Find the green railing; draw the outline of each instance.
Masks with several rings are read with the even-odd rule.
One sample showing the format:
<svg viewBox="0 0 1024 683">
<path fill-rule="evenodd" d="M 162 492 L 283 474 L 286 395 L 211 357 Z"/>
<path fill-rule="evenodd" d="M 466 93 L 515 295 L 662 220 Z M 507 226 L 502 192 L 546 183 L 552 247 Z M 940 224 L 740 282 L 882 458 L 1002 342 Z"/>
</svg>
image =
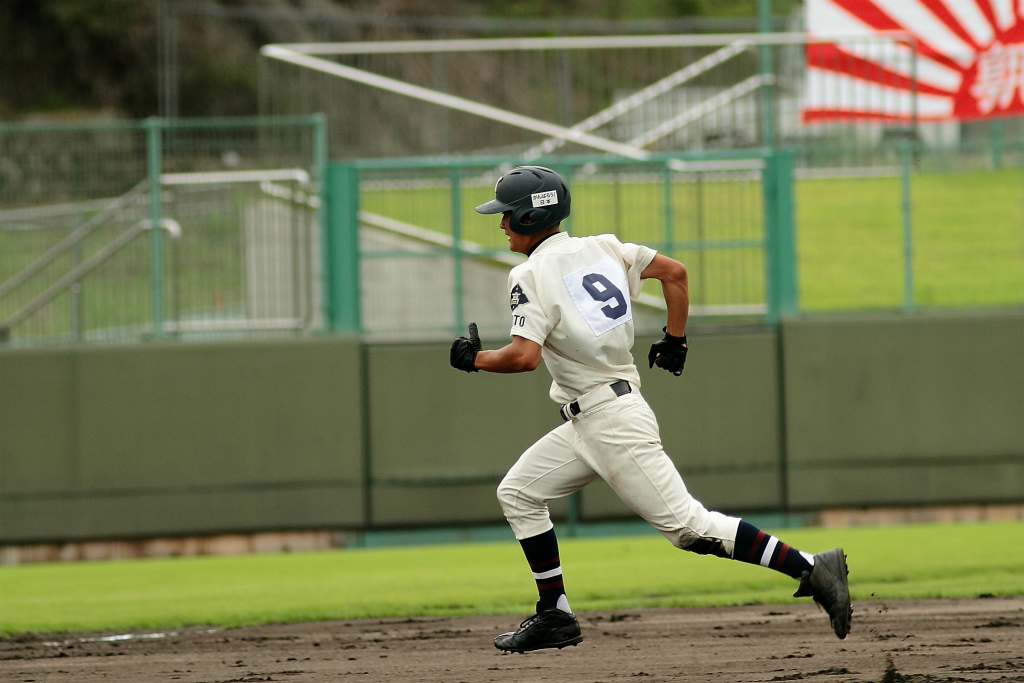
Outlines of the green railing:
<svg viewBox="0 0 1024 683">
<path fill-rule="evenodd" d="M 115 341 L 320 328 L 320 195 L 325 157 L 322 116 L 282 118 L 165 120 L 76 124 L 3 124 L 0 128 L 4 174 L 0 200 L 0 339 L 13 344 L 57 342 Z"/>
<path fill-rule="evenodd" d="M 471 319 L 488 335 L 508 333 L 507 271 L 523 257 L 509 252 L 495 217 L 477 215 L 472 207 L 490 198 L 497 174 L 515 164 L 515 156 L 382 159 L 325 164 L 324 122 L 315 117 L 0 125 L 0 335 L 16 345 L 329 330 L 386 338 L 433 339 L 460 333 Z M 577 236 L 611 231 L 622 239 L 645 243 L 688 264 L 694 320 L 775 321 L 781 316 L 815 313 L 1017 307 L 1024 302 L 1024 143 L 995 136 L 947 147 L 916 142 L 904 135 L 870 145 L 808 141 L 791 148 L 656 154 L 644 162 L 593 154 L 540 159 L 566 176 L 573 191 L 573 212 L 565 227 Z M 656 284 L 648 284 L 636 308 L 639 329 L 660 329 L 663 316 Z"/>
<path fill-rule="evenodd" d="M 645 162 L 601 157 L 559 157 L 543 162 L 566 175 L 573 193 L 573 212 L 566 229 L 577 235 L 611 232 L 626 240 L 645 243 L 686 263 L 690 272 L 692 314 L 697 319 L 753 319 L 774 322 L 779 316 L 817 313 L 1014 307 L 1024 304 L 1024 180 L 1021 145 L 1002 144 L 995 156 L 989 143 L 944 148 L 897 140 L 874 148 L 802 146 L 791 151 L 721 154 L 662 155 Z M 333 273 L 331 328 L 387 336 L 439 336 L 461 331 L 470 319 L 494 334 L 507 332 L 505 274 L 522 257 L 509 253 L 495 218 L 477 215 L 472 208 L 490 197 L 499 171 L 510 166 L 506 158 L 466 158 L 441 160 L 376 160 L 332 165 L 332 236 L 343 249 L 332 251 L 329 270 Z M 637 307 L 639 324 L 660 327 L 657 290 L 650 284 Z"/>
<path fill-rule="evenodd" d="M 506 279 L 509 268 L 523 258 L 510 252 L 496 217 L 478 215 L 473 207 L 493 197 L 493 185 L 501 170 L 510 166 L 508 158 L 381 160 L 331 165 L 328 178 L 331 197 L 329 319 L 330 328 L 382 336 L 443 336 L 462 330 L 468 321 L 478 322 L 483 333 L 506 333 L 508 326 Z M 572 192 L 572 215 L 563 226 L 573 235 L 613 233 L 623 240 L 648 244 L 688 264 L 692 285 L 691 303 L 693 315 L 776 319 L 796 310 L 792 221 L 792 154 L 745 151 L 733 154 L 659 155 L 645 162 L 600 156 L 567 156 L 545 160 L 567 178 Z M 647 286 L 636 307 L 639 323 L 657 329 L 663 324 L 663 303 L 653 282 Z"/>
</svg>

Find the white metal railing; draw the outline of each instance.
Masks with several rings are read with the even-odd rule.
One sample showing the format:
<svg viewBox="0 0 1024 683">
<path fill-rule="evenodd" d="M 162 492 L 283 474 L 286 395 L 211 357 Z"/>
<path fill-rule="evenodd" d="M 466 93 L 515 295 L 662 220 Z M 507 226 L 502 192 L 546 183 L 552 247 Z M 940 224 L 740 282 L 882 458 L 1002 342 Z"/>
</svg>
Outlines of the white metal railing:
<svg viewBox="0 0 1024 683">
<path fill-rule="evenodd" d="M 276 286 L 270 280 L 290 277 L 287 296 L 294 300 L 281 315 L 266 315 L 284 305 L 280 302 L 256 306 L 248 315 L 194 320 L 162 320 L 159 328 L 168 333 L 192 332 L 303 329 L 314 323 L 318 296 L 314 282 L 318 247 L 315 221 L 305 217 L 302 229 L 313 233 L 299 237 L 291 234 L 296 228 L 294 218 L 275 210 L 272 216 L 251 216 L 253 225 L 239 227 L 254 233 L 247 238 L 242 234 L 244 267 L 248 281 L 260 281 L 260 292 Z M 147 193 L 149 182 L 143 180 L 122 196 L 111 199 L 89 201 L 89 210 L 98 212 L 0 285 L 0 301 L 20 290 L 69 251 L 79 249 L 82 242 L 100 229 L 114 225 L 119 231 L 81 261 L 73 263 L 51 282 L 0 321 L 0 342 L 9 340 L 14 330 L 66 290 L 78 291 L 84 278 L 109 261 L 137 238 L 152 229 L 152 220 L 143 217 L 150 198 Z M 271 201 L 293 205 L 288 211 L 319 211 L 319 201 L 311 187 L 310 174 L 303 168 L 161 174 L 161 187 L 191 190 L 227 184 L 249 183 Z M 84 211 L 82 203 L 5 211 L 3 217 L 6 223 L 58 216 L 80 215 Z M 159 226 L 174 240 L 182 237 L 182 225 L 175 217 L 163 216 Z M 276 252 L 282 236 L 266 233 L 282 220 L 286 221 L 286 239 L 292 250 L 283 255 Z M 122 229 L 115 224 L 127 218 L 130 225 Z M 161 202 L 173 202 L 173 196 L 161 194 Z M 240 213 L 244 224 L 251 210 Z M 257 274 L 261 267 L 271 269 L 263 275 Z M 129 216 L 123 212 L 128 207 L 133 209 Z M 278 263 L 283 258 L 289 263 Z"/>
</svg>

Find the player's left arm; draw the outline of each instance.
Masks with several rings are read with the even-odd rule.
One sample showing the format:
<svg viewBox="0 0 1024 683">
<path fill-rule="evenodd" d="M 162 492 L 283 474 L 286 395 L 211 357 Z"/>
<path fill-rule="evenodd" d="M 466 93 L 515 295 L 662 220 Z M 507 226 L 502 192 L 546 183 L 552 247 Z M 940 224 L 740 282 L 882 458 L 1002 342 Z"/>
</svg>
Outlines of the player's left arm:
<svg viewBox="0 0 1024 683">
<path fill-rule="evenodd" d="M 688 318 L 689 305 L 688 286 L 688 276 L 686 268 L 681 262 L 661 254 L 657 254 L 641 273 L 641 279 L 656 279 L 661 282 L 663 293 L 668 311 L 666 330 L 668 334 L 679 337 L 685 335 Z"/>
<path fill-rule="evenodd" d="M 687 350 L 686 331 L 689 310 L 688 277 L 684 263 L 658 253 L 641 273 L 641 279 L 655 278 L 661 282 L 663 293 L 667 308 L 667 320 L 664 338 L 654 343 L 649 351 L 649 367 L 657 365 L 677 376 L 681 374 L 685 362 Z"/>
</svg>

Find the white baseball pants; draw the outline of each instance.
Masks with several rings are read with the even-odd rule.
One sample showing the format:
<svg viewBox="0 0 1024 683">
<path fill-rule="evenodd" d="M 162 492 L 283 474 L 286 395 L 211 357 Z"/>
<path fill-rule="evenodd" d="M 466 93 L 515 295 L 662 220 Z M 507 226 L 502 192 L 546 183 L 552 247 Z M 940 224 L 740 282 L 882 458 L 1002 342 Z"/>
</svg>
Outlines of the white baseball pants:
<svg viewBox="0 0 1024 683">
<path fill-rule="evenodd" d="M 659 531 L 676 547 L 706 553 L 732 555 L 739 519 L 709 510 L 689 494 L 674 464 L 663 449 L 656 416 L 634 386 L 631 392 L 585 411 L 551 431 L 530 447 L 513 466 L 498 487 L 498 500 L 517 539 L 533 537 L 553 528 L 546 502 L 575 493 L 599 477 L 606 481 L 625 504 Z"/>
</svg>

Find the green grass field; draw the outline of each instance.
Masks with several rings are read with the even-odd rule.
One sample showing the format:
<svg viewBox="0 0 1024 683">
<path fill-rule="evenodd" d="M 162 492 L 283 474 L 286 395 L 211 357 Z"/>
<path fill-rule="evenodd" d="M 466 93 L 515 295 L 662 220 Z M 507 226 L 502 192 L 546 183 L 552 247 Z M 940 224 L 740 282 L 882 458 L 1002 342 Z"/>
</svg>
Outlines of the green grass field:
<svg viewBox="0 0 1024 683">
<path fill-rule="evenodd" d="M 536 590 L 517 543 L 509 543 L 445 545 L 286 554 L 43 564 L 0 567 L 0 634 L 174 628 L 190 625 L 229 626 L 332 619 L 530 612 Z M 782 540 L 811 553 L 841 544 L 849 556 L 851 594 L 855 600 L 1024 594 L 1024 523 L 794 529 L 777 532 Z M 566 583 L 574 611 L 660 606 L 703 606 L 788 603 L 796 583 L 782 575 L 759 567 L 677 551 L 657 535 L 598 539 L 562 539 L 560 546 Z"/>
</svg>

